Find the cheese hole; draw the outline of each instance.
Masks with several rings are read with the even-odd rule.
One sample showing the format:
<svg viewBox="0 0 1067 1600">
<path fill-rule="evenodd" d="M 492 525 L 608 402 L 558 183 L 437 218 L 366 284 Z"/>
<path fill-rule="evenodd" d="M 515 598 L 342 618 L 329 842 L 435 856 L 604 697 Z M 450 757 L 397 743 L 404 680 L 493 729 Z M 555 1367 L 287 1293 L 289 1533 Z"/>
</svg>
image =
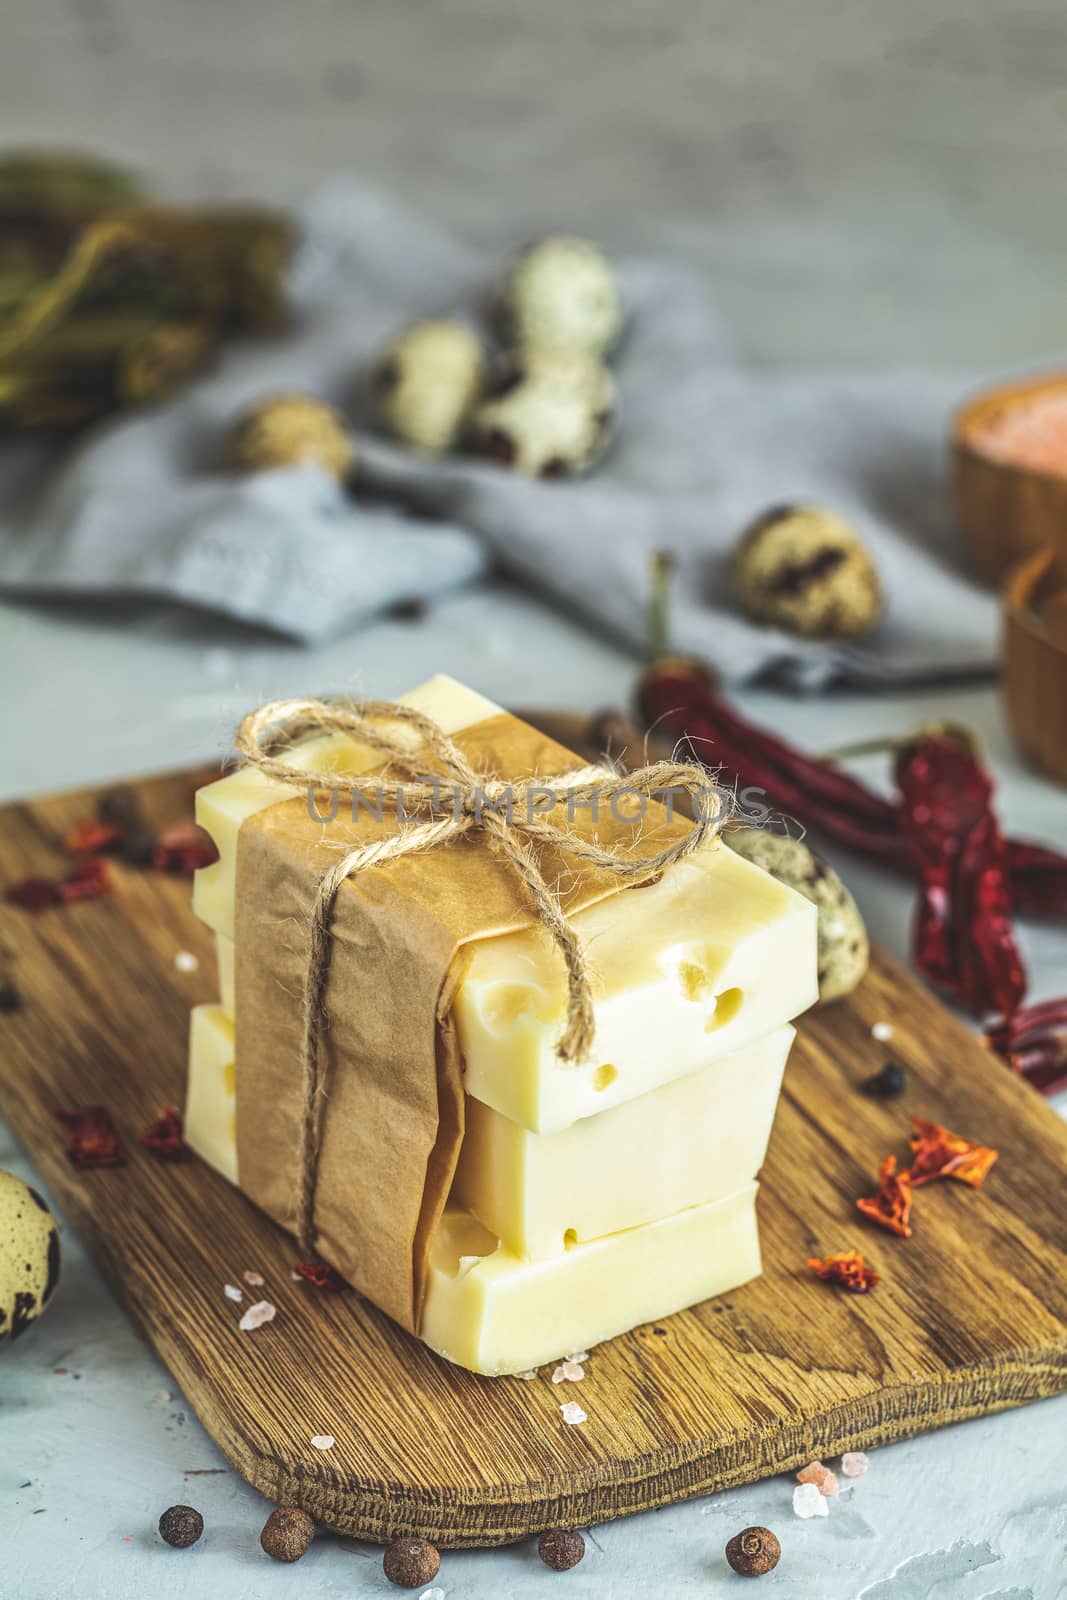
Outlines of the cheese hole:
<svg viewBox="0 0 1067 1600">
<path fill-rule="evenodd" d="M 723 991 L 716 997 L 714 1007 L 705 1025 L 705 1032 L 713 1032 L 733 1021 L 740 1011 L 744 997 L 743 990 L 737 986 Z"/>
<path fill-rule="evenodd" d="M 704 968 L 692 962 L 681 962 L 678 971 L 682 992 L 687 1000 L 694 1002 L 706 999 L 711 987 L 711 977 Z"/>
<path fill-rule="evenodd" d="M 599 1066 L 592 1078 L 593 1089 L 597 1092 L 602 1092 L 611 1086 L 619 1076 L 617 1067 L 610 1063 L 606 1063 Z"/>
<path fill-rule="evenodd" d="M 529 1009 L 530 991 L 526 986 L 518 983 L 499 983 L 492 987 L 485 1002 L 484 1013 L 487 1024 L 495 1031 L 504 1031 L 513 1027 L 522 1015 Z"/>
</svg>

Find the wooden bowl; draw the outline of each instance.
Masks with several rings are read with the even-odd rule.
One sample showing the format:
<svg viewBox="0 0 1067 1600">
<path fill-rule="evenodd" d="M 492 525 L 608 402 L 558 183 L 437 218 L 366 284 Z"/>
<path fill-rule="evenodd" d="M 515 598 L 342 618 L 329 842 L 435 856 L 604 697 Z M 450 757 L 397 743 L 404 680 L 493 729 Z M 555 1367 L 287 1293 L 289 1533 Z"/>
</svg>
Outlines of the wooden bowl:
<svg viewBox="0 0 1067 1600">
<path fill-rule="evenodd" d="M 1006 713 L 1018 743 L 1038 768 L 1067 784 L 1067 563 L 1051 548 L 1030 557 L 1013 573 L 1005 589 L 1003 608 L 1002 662 Z"/>
<path fill-rule="evenodd" d="M 985 452 L 975 434 L 997 413 L 1059 392 L 1067 399 L 1067 372 L 1060 371 L 986 389 L 963 404 L 953 418 L 951 444 L 956 517 L 979 576 L 990 585 L 998 585 L 1026 556 L 1050 547 L 1067 561 L 1067 476 L 996 458 Z"/>
</svg>

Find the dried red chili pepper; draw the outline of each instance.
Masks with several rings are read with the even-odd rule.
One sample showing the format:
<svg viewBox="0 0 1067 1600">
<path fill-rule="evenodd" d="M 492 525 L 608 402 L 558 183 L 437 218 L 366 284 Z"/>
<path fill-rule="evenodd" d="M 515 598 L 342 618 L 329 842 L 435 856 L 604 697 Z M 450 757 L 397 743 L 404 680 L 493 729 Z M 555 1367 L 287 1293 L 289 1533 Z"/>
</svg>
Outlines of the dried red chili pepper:
<svg viewBox="0 0 1067 1600">
<path fill-rule="evenodd" d="M 151 1154 L 164 1161 L 179 1162 L 191 1159 L 192 1152 L 183 1139 L 183 1123 L 180 1111 L 172 1106 L 165 1106 L 162 1110 L 160 1116 L 140 1137 L 139 1141 Z"/>
<path fill-rule="evenodd" d="M 900 824 L 919 864 L 921 892 L 917 910 L 913 949 L 917 968 L 977 1015 L 1014 1010 L 1025 994 L 1026 976 L 1012 927 L 1012 897 L 1003 838 L 992 805 L 992 783 L 969 750 L 952 738 L 920 737 L 902 751 L 896 768 L 901 795 Z"/>
<path fill-rule="evenodd" d="M 771 803 L 843 845 L 894 870 L 913 875 L 917 867 L 909 843 L 901 836 L 899 808 L 841 769 L 833 760 L 806 754 L 745 719 L 727 705 L 700 664 L 686 658 L 668 656 L 653 662 L 639 680 L 636 699 L 644 727 L 689 741 L 692 757 L 714 771 L 722 767 L 737 776 L 741 785 L 762 789 Z M 1067 856 L 1043 845 L 1008 838 L 1005 842 L 1006 861 L 1018 913 L 1060 918 L 1067 917 Z"/>
<path fill-rule="evenodd" d="M 911 1183 L 908 1171 L 897 1172 L 896 1156 L 888 1155 L 879 1167 L 879 1189 L 875 1196 L 857 1200 L 857 1209 L 869 1220 L 904 1238 L 910 1238 L 912 1233 L 909 1221 L 911 1209 Z"/>
<path fill-rule="evenodd" d="M 346 1282 L 335 1269 L 324 1263 L 309 1263 L 297 1261 L 293 1263 L 293 1271 L 316 1288 L 329 1293 L 340 1293 L 349 1287 Z"/>
<path fill-rule="evenodd" d="M 831 1255 L 821 1258 L 809 1258 L 806 1264 L 821 1280 L 833 1283 L 855 1293 L 868 1293 L 880 1280 L 880 1275 L 867 1266 L 861 1252 L 851 1251 Z"/>
<path fill-rule="evenodd" d="M 66 902 L 97 898 L 111 892 L 111 881 L 105 861 L 99 856 L 86 856 L 58 886 L 59 898 Z"/>
<path fill-rule="evenodd" d="M 67 1156 L 72 1165 L 80 1169 L 100 1168 L 124 1165 L 127 1159 L 109 1112 L 101 1106 L 88 1106 L 69 1111 L 56 1110 L 55 1115 L 68 1129 Z"/>
<path fill-rule="evenodd" d="M 218 858 L 218 853 L 208 834 L 193 821 L 178 823 L 164 831 L 157 841 L 153 858 L 153 866 L 158 870 L 190 877 L 196 870 L 214 863 Z"/>
<path fill-rule="evenodd" d="M 58 885 L 52 880 L 34 876 L 23 879 L 5 889 L 5 898 L 11 903 L 23 909 L 37 911 L 59 904 L 61 898 Z"/>
<path fill-rule="evenodd" d="M 987 1028 L 982 1041 L 1003 1058 L 1011 1068 L 1042 1093 L 1049 1094 L 1067 1086 L 1067 996 L 1019 1009 Z"/>
<path fill-rule="evenodd" d="M 950 1177 L 976 1188 L 980 1187 L 999 1153 L 991 1148 L 982 1146 L 952 1133 L 938 1124 L 913 1116 L 913 1133 L 910 1138 L 914 1158 L 908 1175 L 911 1186 L 915 1187 L 943 1178 Z"/>
<path fill-rule="evenodd" d="M 126 829 L 117 822 L 100 820 L 96 818 L 86 818 L 74 826 L 64 837 L 64 848 L 72 855 L 96 855 L 108 853 L 118 848 L 124 840 Z"/>
</svg>

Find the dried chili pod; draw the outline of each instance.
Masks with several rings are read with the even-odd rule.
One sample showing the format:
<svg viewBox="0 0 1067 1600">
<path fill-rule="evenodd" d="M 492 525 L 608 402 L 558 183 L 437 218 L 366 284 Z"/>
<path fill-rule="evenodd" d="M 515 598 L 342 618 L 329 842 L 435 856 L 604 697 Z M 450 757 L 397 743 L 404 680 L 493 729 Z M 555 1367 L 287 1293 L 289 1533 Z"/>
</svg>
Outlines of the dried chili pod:
<svg viewBox="0 0 1067 1600">
<path fill-rule="evenodd" d="M 916 916 L 913 950 L 916 967 L 976 1015 L 1015 1010 L 1025 994 L 1026 976 L 1012 925 L 1012 896 L 1005 843 L 992 807 L 992 782 L 971 751 L 959 739 L 937 736 L 916 739 L 900 753 L 897 761 L 901 830 L 911 847 L 920 872 L 920 896 Z"/>
</svg>

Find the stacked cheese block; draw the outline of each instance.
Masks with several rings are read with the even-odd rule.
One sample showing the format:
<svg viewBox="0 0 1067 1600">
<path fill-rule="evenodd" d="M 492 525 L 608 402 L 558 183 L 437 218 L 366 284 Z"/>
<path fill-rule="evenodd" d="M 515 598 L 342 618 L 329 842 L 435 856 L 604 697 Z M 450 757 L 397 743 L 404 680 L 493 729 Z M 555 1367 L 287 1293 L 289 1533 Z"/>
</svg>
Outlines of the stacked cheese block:
<svg viewBox="0 0 1067 1600">
<path fill-rule="evenodd" d="M 451 1196 L 433 1243 L 421 1336 L 439 1354 L 481 1373 L 527 1370 L 735 1287 L 761 1271 L 754 1198 L 793 1032 L 788 1021 L 816 1000 L 815 907 L 718 843 L 672 868 L 653 886 L 613 894 L 572 917 L 593 968 L 595 1058 L 578 1066 L 561 1064 L 555 1053 L 567 1003 L 559 955 L 539 928 L 476 942 L 456 992 L 455 1014 L 464 1061 L 467 1126 Z M 234 1115 L 234 901 L 237 834 L 243 820 L 292 793 L 253 769 L 243 769 L 198 792 L 198 819 L 215 840 L 221 858 L 197 875 L 193 906 L 217 935 L 221 1004 L 195 1008 L 192 1021 L 186 1137 L 202 1158 L 239 1184 Z M 455 734 L 499 712 L 490 701 L 441 676 L 402 698 Z M 372 767 L 371 753 L 339 735 L 312 738 L 297 753 L 303 764 L 353 772 Z"/>
</svg>

